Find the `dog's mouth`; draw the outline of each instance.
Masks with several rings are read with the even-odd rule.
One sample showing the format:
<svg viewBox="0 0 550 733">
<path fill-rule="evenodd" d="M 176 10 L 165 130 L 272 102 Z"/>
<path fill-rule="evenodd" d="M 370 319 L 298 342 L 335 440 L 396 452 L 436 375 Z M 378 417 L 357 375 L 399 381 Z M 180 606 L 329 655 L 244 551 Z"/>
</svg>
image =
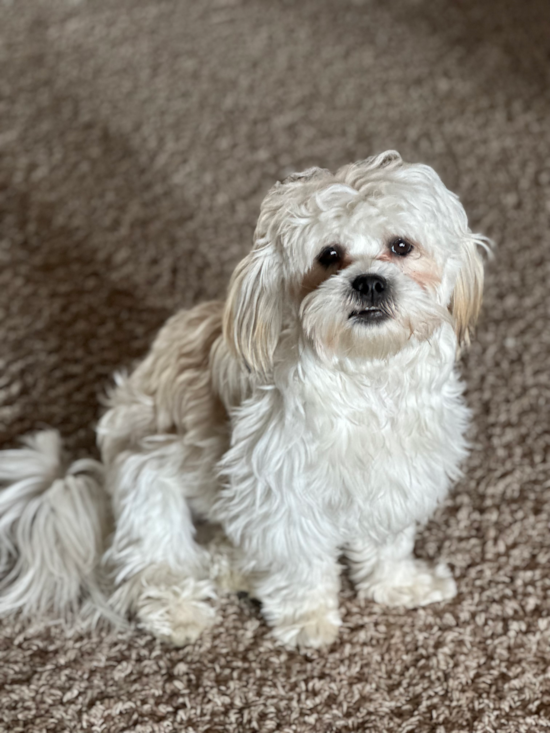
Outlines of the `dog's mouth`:
<svg viewBox="0 0 550 733">
<path fill-rule="evenodd" d="M 349 316 L 349 319 L 353 319 L 354 321 L 366 324 L 372 324 L 379 323 L 387 319 L 390 315 L 386 311 L 380 308 L 372 307 L 364 309 L 352 311 Z"/>
</svg>

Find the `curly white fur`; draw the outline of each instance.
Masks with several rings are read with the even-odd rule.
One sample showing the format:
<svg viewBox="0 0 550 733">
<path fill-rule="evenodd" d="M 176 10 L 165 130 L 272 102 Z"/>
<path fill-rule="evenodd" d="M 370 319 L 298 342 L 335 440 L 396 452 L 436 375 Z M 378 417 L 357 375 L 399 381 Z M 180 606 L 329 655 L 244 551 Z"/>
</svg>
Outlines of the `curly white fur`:
<svg viewBox="0 0 550 733">
<path fill-rule="evenodd" d="M 119 376 L 97 431 L 115 526 L 103 559 L 115 583 L 110 605 L 118 612 L 133 612 L 149 631 L 178 645 L 194 639 L 213 619 L 214 582 L 247 583 L 279 639 L 288 645 L 320 646 L 332 642 L 338 630 L 339 556 L 346 555 L 359 593 L 384 604 L 414 606 L 451 598 L 457 590 L 446 565 L 430 567 L 412 556 L 416 526 L 426 521 L 447 493 L 467 452 L 466 433 L 469 417 L 455 365 L 457 349 L 467 338 L 480 306 L 484 270 L 478 250 L 487 240 L 470 232 L 462 206 L 429 166 L 404 164 L 394 151 L 331 172 L 314 168 L 275 186 L 263 202 L 252 251 L 235 269 L 226 303 L 213 302 L 176 314 L 161 331 L 147 357 L 130 376 Z M 3 564 L 15 559 L 0 610 L 35 609 L 75 600 L 75 572 L 85 581 L 91 570 L 68 548 L 75 562 L 57 566 L 58 578 L 69 590 L 61 593 L 35 581 L 42 560 L 30 548 L 41 544 L 45 554 L 67 526 L 43 533 L 41 523 L 30 526 L 25 517 L 31 502 L 49 501 L 51 464 L 36 468 L 34 480 L 7 474 L 14 453 L 0 454 L 0 477 L 4 479 L 7 510 L 0 523 Z M 219 522 L 234 548 L 228 550 L 239 567 L 218 560 L 195 537 L 197 522 Z M 71 506 L 78 526 L 99 521 L 82 501 Z M 95 562 L 100 558 L 94 532 L 81 531 Z M 381 292 L 357 289 L 366 274 Z M 322 258 L 326 247 L 336 249 L 333 262 Z M 410 253 L 403 257 L 394 251 L 396 240 Z M 30 447 L 43 452 L 40 435 Z"/>
</svg>

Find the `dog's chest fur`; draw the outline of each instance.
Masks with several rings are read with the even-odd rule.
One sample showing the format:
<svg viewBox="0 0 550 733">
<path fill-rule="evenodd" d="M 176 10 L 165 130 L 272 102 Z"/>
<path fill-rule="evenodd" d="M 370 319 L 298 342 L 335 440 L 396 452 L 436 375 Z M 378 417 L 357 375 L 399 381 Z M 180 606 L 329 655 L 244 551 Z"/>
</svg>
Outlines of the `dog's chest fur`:
<svg viewBox="0 0 550 733">
<path fill-rule="evenodd" d="M 226 494 L 247 504 L 253 499 L 269 517 L 268 505 L 289 507 L 289 512 L 318 524 L 318 530 L 332 535 L 338 545 L 366 533 L 383 538 L 417 521 L 424 521 L 447 492 L 450 480 L 457 477 L 459 464 L 466 452 L 464 434 L 468 421 L 468 412 L 462 400 L 462 387 L 454 370 L 454 353 L 452 338 L 443 330 L 429 342 L 403 352 L 384 362 L 376 362 L 358 372 L 327 368 L 316 359 L 302 356 L 299 367 L 281 368 L 275 380 L 277 386 L 260 390 L 244 403 L 233 418 L 233 446 L 224 462 L 232 485 Z"/>
</svg>

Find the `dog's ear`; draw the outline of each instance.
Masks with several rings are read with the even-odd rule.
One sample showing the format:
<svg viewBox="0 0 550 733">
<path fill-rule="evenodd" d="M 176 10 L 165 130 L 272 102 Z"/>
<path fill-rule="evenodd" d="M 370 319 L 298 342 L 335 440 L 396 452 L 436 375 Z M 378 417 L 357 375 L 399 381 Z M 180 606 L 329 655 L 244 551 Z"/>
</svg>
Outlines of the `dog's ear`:
<svg viewBox="0 0 550 733">
<path fill-rule="evenodd" d="M 223 328 L 225 338 L 233 354 L 242 361 L 249 370 L 265 377 L 273 367 L 273 355 L 281 332 L 283 300 L 282 267 L 276 252 L 269 243 L 255 248 L 237 265 L 230 282 L 227 302 L 225 307 Z"/>
<path fill-rule="evenodd" d="M 462 264 L 457 279 L 449 308 L 452 314 L 459 347 L 469 346 L 470 340 L 470 334 L 477 320 L 482 302 L 484 275 L 484 265 L 480 250 L 485 250 L 489 255 L 491 251 L 491 241 L 481 235 L 470 234 L 464 241 L 462 248 Z"/>
<path fill-rule="evenodd" d="M 299 173 L 294 173 L 272 187 L 263 201 L 255 233 L 254 249 L 237 265 L 230 282 L 228 296 L 224 313 L 224 336 L 233 354 L 243 362 L 249 370 L 263 376 L 267 375 L 273 367 L 273 357 L 279 338 L 282 326 L 285 295 L 282 254 L 282 245 L 279 239 L 279 230 L 292 208 L 291 204 L 299 187 L 319 177 L 330 176 L 330 170 L 314 167 Z"/>
</svg>

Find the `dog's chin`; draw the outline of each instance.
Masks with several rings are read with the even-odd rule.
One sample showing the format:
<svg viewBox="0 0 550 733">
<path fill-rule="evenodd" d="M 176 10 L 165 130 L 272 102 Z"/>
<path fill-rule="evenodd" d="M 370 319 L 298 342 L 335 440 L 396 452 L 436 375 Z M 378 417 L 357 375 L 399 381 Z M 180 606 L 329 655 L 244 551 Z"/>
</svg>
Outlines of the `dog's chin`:
<svg viewBox="0 0 550 733">
<path fill-rule="evenodd" d="M 373 307 L 364 309 L 358 308 L 345 313 L 334 313 L 321 317 L 321 313 L 316 313 L 313 319 L 305 317 L 304 328 L 321 360 L 334 364 L 340 361 L 359 363 L 367 361 L 390 359 L 401 351 L 429 338 L 441 323 L 441 319 L 433 314 L 415 318 L 409 315 L 396 312 L 391 314 L 383 309 Z"/>
<path fill-rule="evenodd" d="M 366 360 L 384 359 L 390 357 L 401 350 L 410 337 L 410 331 L 406 331 L 397 321 L 379 309 L 372 308 L 353 311 L 344 317 L 335 317 L 323 319 L 305 329 L 317 353 L 322 360 L 334 364 L 342 360 L 348 362 L 362 362 Z"/>
</svg>

